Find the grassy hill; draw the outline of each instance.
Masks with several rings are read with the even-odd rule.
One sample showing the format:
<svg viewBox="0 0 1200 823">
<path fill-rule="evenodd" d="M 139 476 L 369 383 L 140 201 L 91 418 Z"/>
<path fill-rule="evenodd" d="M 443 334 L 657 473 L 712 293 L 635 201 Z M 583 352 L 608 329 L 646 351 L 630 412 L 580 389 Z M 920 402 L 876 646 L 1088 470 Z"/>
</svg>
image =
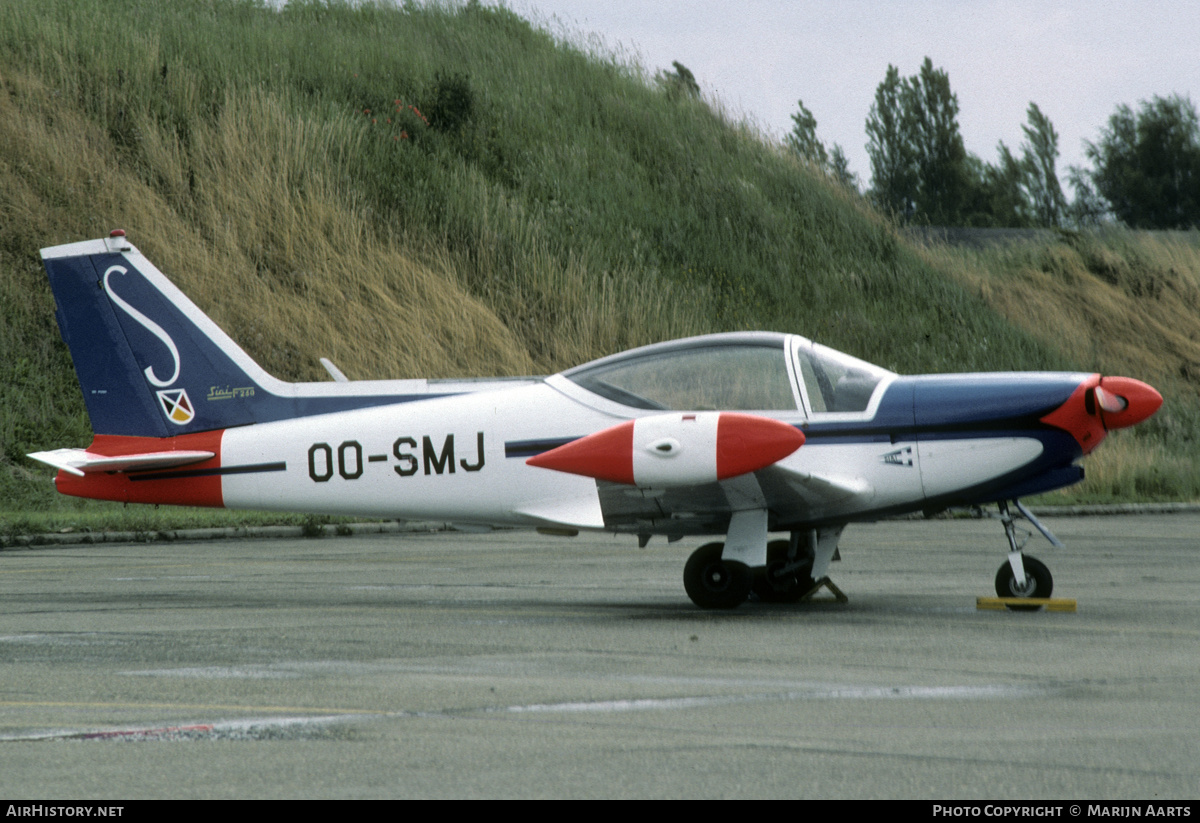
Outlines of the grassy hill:
<svg viewBox="0 0 1200 823">
<path fill-rule="evenodd" d="M 562 41 L 501 8 L 291 2 L 281 11 L 251 0 L 6 0 L 0 7 L 0 473 L 1 508 L 61 507 L 42 472 L 22 457 L 27 451 L 88 443 L 90 432 L 37 254 L 37 248 L 127 230 L 131 240 L 272 373 L 286 379 L 325 379 L 317 358 L 328 355 L 352 378 L 544 373 L 634 345 L 708 331 L 759 328 L 798 332 L 901 372 L 1058 368 L 1102 369 L 1158 381 L 1170 404 L 1154 426 L 1125 435 L 1084 496 L 1199 497 L 1196 397 L 1200 379 L 1200 254 L 1194 234 L 1172 239 L 1071 237 L 978 253 L 911 244 L 862 201 L 710 104 L 658 83 L 645 68 Z"/>
</svg>

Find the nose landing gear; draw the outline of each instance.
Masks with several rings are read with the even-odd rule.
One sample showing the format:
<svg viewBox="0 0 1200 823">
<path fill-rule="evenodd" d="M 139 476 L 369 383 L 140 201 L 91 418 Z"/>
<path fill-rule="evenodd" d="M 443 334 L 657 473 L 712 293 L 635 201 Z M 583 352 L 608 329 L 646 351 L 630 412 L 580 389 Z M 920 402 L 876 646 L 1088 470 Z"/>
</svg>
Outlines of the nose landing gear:
<svg viewBox="0 0 1200 823">
<path fill-rule="evenodd" d="M 1033 557 L 1023 554 L 1023 549 L 1032 533 L 1024 530 L 1018 541 L 1018 528 L 1015 524 L 1016 517 L 1010 512 L 1007 501 L 999 501 L 998 506 L 1000 519 L 1003 523 L 1010 550 L 1007 562 L 1000 567 L 995 578 L 995 587 L 997 595 L 1002 598 L 1050 598 L 1053 588 L 1052 575 L 1045 564 Z M 1022 516 L 1054 546 L 1060 548 L 1064 545 L 1017 499 L 1012 502 Z M 1011 610 L 1037 610 L 1042 607 L 1036 604 L 1024 605 L 1011 603 L 1006 606 Z"/>
</svg>

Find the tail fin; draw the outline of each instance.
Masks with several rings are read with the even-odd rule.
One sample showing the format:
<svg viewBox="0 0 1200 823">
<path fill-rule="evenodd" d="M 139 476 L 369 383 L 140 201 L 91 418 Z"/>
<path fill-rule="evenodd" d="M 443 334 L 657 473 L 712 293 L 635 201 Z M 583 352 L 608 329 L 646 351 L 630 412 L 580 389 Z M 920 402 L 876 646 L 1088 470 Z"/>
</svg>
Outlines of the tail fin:
<svg viewBox="0 0 1200 823">
<path fill-rule="evenodd" d="M 270 376 L 153 265 L 125 239 L 124 232 L 116 231 L 110 237 L 42 249 L 42 256 L 57 303 L 57 318 L 63 339 L 70 349 L 94 432 L 98 435 L 166 437 L 428 397 L 425 381 L 373 381 L 353 383 L 287 383 Z"/>
<path fill-rule="evenodd" d="M 138 251 L 125 238 L 123 232 L 115 232 L 109 238 L 42 249 L 42 256 L 57 303 L 57 318 L 62 336 L 70 349 L 93 429 L 98 434 L 164 437 L 256 422 L 248 401 L 264 390 L 264 383 L 275 382 Z"/>
</svg>

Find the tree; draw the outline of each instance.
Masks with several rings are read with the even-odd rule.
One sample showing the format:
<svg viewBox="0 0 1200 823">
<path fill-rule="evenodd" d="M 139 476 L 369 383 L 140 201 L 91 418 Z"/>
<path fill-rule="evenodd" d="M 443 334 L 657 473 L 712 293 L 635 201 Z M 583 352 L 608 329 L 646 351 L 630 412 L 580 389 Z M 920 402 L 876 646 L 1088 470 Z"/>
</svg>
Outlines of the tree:
<svg viewBox="0 0 1200 823">
<path fill-rule="evenodd" d="M 667 96 L 671 99 L 700 99 L 700 88 L 692 72 L 685 66 L 677 61 L 673 61 L 672 65 L 675 69 L 674 73 L 660 72 L 658 78 L 661 85 L 666 88 Z"/>
<path fill-rule="evenodd" d="M 1095 169 L 1084 173 L 1096 193 L 1109 204 L 1114 215 L 1130 227 L 1152 229 L 1186 228 L 1200 226 L 1200 122 L 1189 98 L 1174 95 L 1142 102 L 1136 116 L 1127 104 L 1119 106 L 1096 143 L 1085 142 L 1085 153 Z"/>
<path fill-rule="evenodd" d="M 1075 199 L 1068 208 L 1067 216 L 1071 224 L 1078 227 L 1096 228 L 1112 220 L 1111 208 L 1105 199 L 1096 192 L 1092 183 L 1089 170 L 1076 166 L 1071 166 L 1068 170 L 1068 179 L 1075 191 Z"/>
<path fill-rule="evenodd" d="M 830 153 L 828 171 L 836 181 L 847 188 L 858 192 L 858 181 L 857 176 L 849 170 L 849 162 L 842 147 L 835 143 Z"/>
<path fill-rule="evenodd" d="M 1036 226 L 1059 227 L 1068 207 L 1055 170 L 1058 153 L 1058 135 L 1051 122 L 1040 110 L 1036 104 L 1031 101 L 1027 110 L 1028 125 L 1022 127 L 1027 140 L 1022 144 L 1023 154 L 1021 165 L 1024 176 L 1023 184 Z"/>
<path fill-rule="evenodd" d="M 919 182 L 916 208 L 931 222 L 940 225 L 953 225 L 961 216 L 965 192 L 967 156 L 957 122 L 958 106 L 957 97 L 951 92 L 948 74 L 943 70 L 934 68 L 930 59 L 926 57 L 918 75 L 910 79 L 909 86 L 913 109 L 914 145 Z"/>
<path fill-rule="evenodd" d="M 978 191 L 971 214 L 971 223 L 978 226 L 1022 228 L 1033 224 L 1032 212 L 1027 195 L 1027 175 L 1024 163 L 1016 158 L 1002 140 L 997 147 L 999 157 L 997 165 L 985 164 L 973 157 L 979 168 Z"/>
<path fill-rule="evenodd" d="M 972 194 L 969 221 L 974 224 L 1001 227 L 1053 227 L 1061 225 L 1069 210 L 1057 176 L 1058 136 L 1050 121 L 1032 101 L 1027 110 L 1028 124 L 1022 127 L 1026 138 L 1022 145 L 1022 153 L 1019 160 L 1002 141 L 998 145 L 998 161 L 996 165 L 979 163 L 980 172 L 972 185 L 981 190 Z"/>
<path fill-rule="evenodd" d="M 1032 101 L 1029 105 L 1020 159 L 1002 142 L 998 144 L 999 164 L 990 165 L 966 151 L 957 120 L 959 106 L 945 70 L 935 68 L 927 56 L 918 74 L 903 80 L 895 67 L 889 65 L 885 80 L 879 86 L 867 120 L 868 146 L 872 167 L 872 197 L 878 205 L 907 220 L 942 225 L 965 225 L 1002 227 L 1059 226 L 1068 209 L 1057 176 L 1058 136 L 1051 122 Z"/>
<path fill-rule="evenodd" d="M 804 106 L 803 101 L 799 99 L 797 112 L 792 115 L 793 129 L 784 139 L 785 146 L 809 163 L 820 169 L 840 184 L 856 192 L 858 191 L 857 177 L 849 171 L 849 162 L 841 145 L 835 144 L 829 152 L 816 134 L 817 121 L 810 111 Z"/>
<path fill-rule="evenodd" d="M 916 210 L 916 195 L 918 179 L 912 136 L 912 113 L 907 98 L 908 94 L 907 83 L 901 79 L 898 68 L 889 64 L 885 78 L 878 87 L 866 123 L 868 142 L 867 148 L 871 163 L 872 185 L 870 194 L 878 206 L 904 219 L 912 219 Z"/>
<path fill-rule="evenodd" d="M 816 129 L 817 121 L 810 111 L 804 106 L 803 101 L 798 100 L 798 112 L 792 115 L 794 126 L 792 130 L 785 138 L 785 145 L 801 157 L 815 165 L 823 168 L 826 164 L 828 159 L 826 149 L 816 135 Z"/>
<path fill-rule="evenodd" d="M 898 68 L 889 65 L 885 79 L 878 87 L 866 124 L 872 169 L 872 194 L 878 205 L 906 219 L 950 225 L 961 219 L 968 198 L 970 173 L 967 156 L 957 122 L 958 102 L 950 87 L 947 72 L 934 68 L 928 56 L 917 75 L 902 80 Z"/>
</svg>

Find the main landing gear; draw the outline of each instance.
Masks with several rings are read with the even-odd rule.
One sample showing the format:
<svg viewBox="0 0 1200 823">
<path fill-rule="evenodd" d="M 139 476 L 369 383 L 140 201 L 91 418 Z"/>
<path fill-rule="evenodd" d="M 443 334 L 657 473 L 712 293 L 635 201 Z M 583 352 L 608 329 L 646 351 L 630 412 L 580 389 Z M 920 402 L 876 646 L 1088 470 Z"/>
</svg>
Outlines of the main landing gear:
<svg viewBox="0 0 1200 823">
<path fill-rule="evenodd" d="M 748 552 L 732 553 L 727 544 L 718 542 L 704 544 L 691 555 L 684 568 L 684 587 L 690 599 L 698 606 L 705 609 L 732 609 L 746 601 L 752 593 L 761 601 L 773 603 L 795 603 L 813 591 L 825 577 L 829 563 L 833 560 L 842 526 L 793 532 L 790 539 L 771 541 L 765 544 L 765 559 L 762 542 L 758 544 L 757 560 L 751 559 L 753 566 L 737 558 L 750 559 Z"/>
<path fill-rule="evenodd" d="M 755 574 L 752 590 L 761 601 L 775 603 L 795 603 L 814 590 L 818 584 L 811 575 L 814 557 L 807 552 L 793 551 L 793 540 L 773 540 L 767 544 L 767 565 Z"/>
<path fill-rule="evenodd" d="M 999 518 L 1003 523 L 1010 550 L 1007 561 L 999 568 L 995 580 L 995 589 L 998 596 L 1004 598 L 1050 598 L 1053 588 L 1053 578 L 1045 564 L 1033 557 L 1023 554 L 1023 549 L 1032 533 L 1018 528 L 1015 524 L 1016 516 L 1010 512 L 1007 501 L 999 501 Z M 1020 514 L 1054 546 L 1060 548 L 1064 545 L 1017 499 L 1012 502 Z M 1040 610 L 1040 605 L 1007 604 L 1010 610 Z M 1021 535 L 1018 541 L 1018 530 Z"/>
<path fill-rule="evenodd" d="M 703 545 L 689 557 L 684 570 L 684 586 L 689 597 L 698 607 L 706 609 L 728 609 L 737 607 L 747 599 L 752 589 L 753 577 L 749 567 L 745 563 L 721 557 L 725 544 L 717 542 Z"/>
</svg>

